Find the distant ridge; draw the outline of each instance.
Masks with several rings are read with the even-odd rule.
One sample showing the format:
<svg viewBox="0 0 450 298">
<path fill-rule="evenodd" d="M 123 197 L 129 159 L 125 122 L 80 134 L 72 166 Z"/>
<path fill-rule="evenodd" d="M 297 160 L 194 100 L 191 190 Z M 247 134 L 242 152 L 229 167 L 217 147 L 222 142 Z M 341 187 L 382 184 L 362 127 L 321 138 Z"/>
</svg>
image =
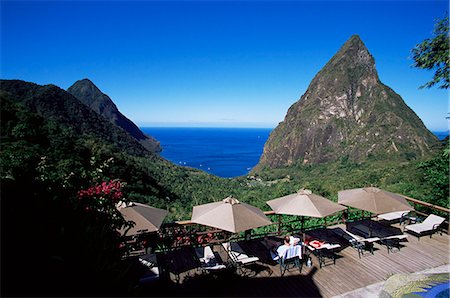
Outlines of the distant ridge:
<svg viewBox="0 0 450 298">
<path fill-rule="evenodd" d="M 59 125 L 67 127 L 74 130 L 77 134 L 92 137 L 110 145 L 118 148 L 132 155 L 138 156 L 157 157 L 157 156 L 144 147 L 126 131 L 111 123 L 81 102 L 71 94 L 64 90 L 54 85 L 39 85 L 32 83 L 19 80 L 0 80 L 0 97 L 2 101 L 9 101 L 23 105 L 32 112 L 46 119 L 54 121 Z"/>
<path fill-rule="evenodd" d="M 265 167 L 274 168 L 300 163 L 321 163 L 346 158 L 356 161 L 362 161 L 370 157 L 381 158 L 394 158 L 406 160 L 428 156 L 439 143 L 438 138 L 427 129 L 419 118 L 392 89 L 380 82 L 375 66 L 375 61 L 358 35 L 353 35 L 318 73 L 311 82 L 305 94 L 289 108 L 284 120 L 272 132 L 264 147 L 263 154 L 255 170 Z"/>
<path fill-rule="evenodd" d="M 130 120 L 121 113 L 109 96 L 101 92 L 99 88 L 94 83 L 88 79 L 83 79 L 74 83 L 74 84 L 66 90 L 78 99 L 83 103 L 108 120 L 112 123 L 120 127 L 141 143 L 145 148 L 152 152 L 159 152 L 162 150 L 159 142 L 151 136 L 146 135 Z"/>
</svg>

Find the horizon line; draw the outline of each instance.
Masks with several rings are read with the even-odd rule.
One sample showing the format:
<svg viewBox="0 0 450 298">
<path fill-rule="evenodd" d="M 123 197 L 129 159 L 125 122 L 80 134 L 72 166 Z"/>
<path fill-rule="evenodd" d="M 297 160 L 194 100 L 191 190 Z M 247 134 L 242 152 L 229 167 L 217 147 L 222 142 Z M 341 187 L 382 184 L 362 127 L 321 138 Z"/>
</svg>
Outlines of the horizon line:
<svg viewBox="0 0 450 298">
<path fill-rule="evenodd" d="M 206 128 L 210 129 L 213 128 L 234 129 L 275 129 L 275 127 L 269 127 L 265 126 L 257 127 L 231 126 L 196 126 L 176 125 L 166 125 L 168 126 L 162 125 L 138 125 L 139 128 Z M 429 129 L 430 132 L 437 133 L 445 133 L 450 134 L 450 129 L 446 129 L 446 130 L 439 129 L 433 130 Z"/>
<path fill-rule="evenodd" d="M 275 129 L 275 127 L 249 127 L 231 126 L 181 126 L 171 126 L 173 125 L 167 126 L 160 126 L 162 125 L 154 126 L 150 126 L 146 125 L 144 126 L 137 126 L 140 128 L 200 128 L 213 129 L 211 128 L 218 129 Z"/>
</svg>

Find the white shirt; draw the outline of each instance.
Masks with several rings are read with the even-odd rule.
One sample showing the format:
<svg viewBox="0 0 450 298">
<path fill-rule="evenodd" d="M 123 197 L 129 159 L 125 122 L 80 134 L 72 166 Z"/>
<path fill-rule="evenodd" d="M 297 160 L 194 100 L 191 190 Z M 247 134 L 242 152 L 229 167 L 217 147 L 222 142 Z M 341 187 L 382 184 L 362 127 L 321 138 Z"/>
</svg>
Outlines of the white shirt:
<svg viewBox="0 0 450 298">
<path fill-rule="evenodd" d="M 290 236 L 290 243 L 288 244 L 293 245 L 295 245 L 299 243 L 300 239 L 292 236 Z"/>
<path fill-rule="evenodd" d="M 280 246 L 277 249 L 277 253 L 279 257 L 283 257 L 285 252 L 290 246 L 288 246 L 284 244 Z"/>
</svg>

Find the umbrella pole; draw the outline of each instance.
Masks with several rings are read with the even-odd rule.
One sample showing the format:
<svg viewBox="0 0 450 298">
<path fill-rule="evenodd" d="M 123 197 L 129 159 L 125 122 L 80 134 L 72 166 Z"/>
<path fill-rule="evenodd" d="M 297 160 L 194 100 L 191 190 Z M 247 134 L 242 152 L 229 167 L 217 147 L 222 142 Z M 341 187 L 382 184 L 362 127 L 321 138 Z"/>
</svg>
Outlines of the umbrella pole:
<svg viewBox="0 0 450 298">
<path fill-rule="evenodd" d="M 278 235 L 280 238 L 281 234 L 281 216 L 283 215 L 279 214 L 278 215 Z"/>
<path fill-rule="evenodd" d="M 306 243 L 305 242 L 306 236 L 305 238 L 304 225 L 304 216 L 301 216 L 301 224 L 302 240 L 302 244 Z M 305 247 L 305 245 L 302 245 L 301 250 L 302 248 L 302 255 L 304 255 L 306 250 Z"/>
</svg>

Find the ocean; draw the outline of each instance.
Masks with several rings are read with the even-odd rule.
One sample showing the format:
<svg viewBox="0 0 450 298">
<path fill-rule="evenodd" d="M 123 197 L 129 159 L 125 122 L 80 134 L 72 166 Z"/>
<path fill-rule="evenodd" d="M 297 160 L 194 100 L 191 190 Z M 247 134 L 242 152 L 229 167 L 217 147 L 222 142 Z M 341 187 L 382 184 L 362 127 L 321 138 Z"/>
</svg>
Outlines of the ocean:
<svg viewBox="0 0 450 298">
<path fill-rule="evenodd" d="M 272 129 L 266 128 L 191 128 L 169 127 L 141 127 L 140 129 L 145 133 L 154 137 L 160 142 L 163 149 L 161 156 L 179 165 L 197 168 L 220 177 L 228 178 L 246 175 L 258 162 L 263 150 L 264 145 L 267 140 Z M 445 138 L 449 132 L 433 132 L 441 139 Z"/>
<path fill-rule="evenodd" d="M 140 129 L 145 133 L 154 137 L 160 142 L 163 149 L 161 156 L 179 165 L 192 167 L 203 170 L 216 176 L 230 178 L 245 175 L 257 164 L 262 153 L 264 145 L 272 129 L 266 128 L 199 128 L 145 127 Z"/>
</svg>

